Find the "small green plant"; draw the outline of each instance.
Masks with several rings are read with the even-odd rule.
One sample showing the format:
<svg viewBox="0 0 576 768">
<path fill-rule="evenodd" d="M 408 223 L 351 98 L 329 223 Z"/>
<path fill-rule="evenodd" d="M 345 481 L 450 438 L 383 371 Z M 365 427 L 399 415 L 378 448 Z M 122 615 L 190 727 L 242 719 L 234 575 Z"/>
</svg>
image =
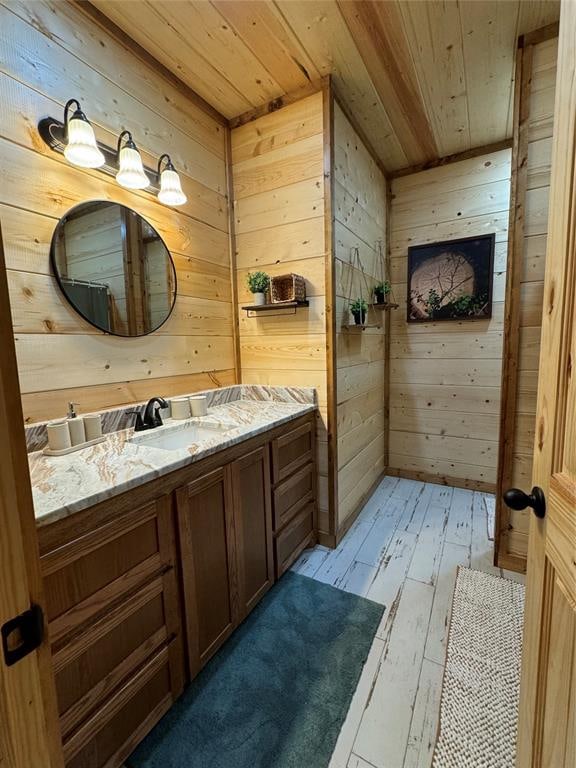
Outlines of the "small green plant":
<svg viewBox="0 0 576 768">
<path fill-rule="evenodd" d="M 374 288 L 374 292 L 377 303 L 384 303 L 386 297 L 390 294 L 391 290 L 391 286 L 388 280 L 386 280 L 376 284 Z"/>
<path fill-rule="evenodd" d="M 265 293 L 268 289 L 270 282 L 270 277 L 264 272 L 259 271 L 252 273 L 248 273 L 247 278 L 247 284 L 251 293 Z"/>
<path fill-rule="evenodd" d="M 360 313 L 365 313 L 368 307 L 367 303 L 363 298 L 358 298 L 350 304 L 350 309 L 353 314 Z"/>
<path fill-rule="evenodd" d="M 364 325 L 366 319 L 366 315 L 368 307 L 367 302 L 362 298 L 358 298 L 350 304 L 350 310 L 354 318 L 355 325 Z"/>
</svg>

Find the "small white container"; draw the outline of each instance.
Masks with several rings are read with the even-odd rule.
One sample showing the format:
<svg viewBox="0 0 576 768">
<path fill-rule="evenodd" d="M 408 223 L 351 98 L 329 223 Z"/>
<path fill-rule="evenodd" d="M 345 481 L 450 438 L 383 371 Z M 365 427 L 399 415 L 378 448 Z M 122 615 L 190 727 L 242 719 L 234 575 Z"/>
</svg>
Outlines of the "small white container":
<svg viewBox="0 0 576 768">
<path fill-rule="evenodd" d="M 191 413 L 190 408 L 190 403 L 188 398 L 173 398 L 171 401 L 171 415 L 173 419 L 178 420 L 184 420 L 190 418 Z"/>
<path fill-rule="evenodd" d="M 82 418 L 75 417 L 67 419 L 70 436 L 71 444 L 73 446 L 86 442 L 84 423 Z"/>
<path fill-rule="evenodd" d="M 61 420 L 48 423 L 47 426 L 48 445 L 51 450 L 65 450 L 71 447 L 71 437 L 68 422 L 65 420 Z"/>
<path fill-rule="evenodd" d="M 207 416 L 207 401 L 206 396 L 194 396 L 189 398 L 192 416 L 194 417 Z"/>
<path fill-rule="evenodd" d="M 102 436 L 102 427 L 101 416 L 98 414 L 91 414 L 83 417 L 86 441 L 94 440 Z"/>
<path fill-rule="evenodd" d="M 262 306 L 266 304 L 266 294 L 262 292 L 257 292 L 259 293 L 253 293 L 253 304 L 256 306 Z"/>
</svg>

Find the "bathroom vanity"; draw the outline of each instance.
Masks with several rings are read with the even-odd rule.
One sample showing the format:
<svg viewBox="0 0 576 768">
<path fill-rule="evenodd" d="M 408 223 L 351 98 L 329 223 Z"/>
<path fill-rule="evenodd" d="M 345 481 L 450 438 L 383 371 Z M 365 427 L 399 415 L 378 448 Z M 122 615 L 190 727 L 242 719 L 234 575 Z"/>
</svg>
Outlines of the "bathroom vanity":
<svg viewBox="0 0 576 768">
<path fill-rule="evenodd" d="M 70 457 L 48 459 L 35 452 L 30 460 L 38 517 L 38 531 L 65 759 L 69 768 L 112 768 L 119 766 L 159 719 L 304 548 L 314 543 L 316 534 L 315 404 L 240 402 L 224 405 L 199 428 L 189 422 L 168 424 L 147 434 L 134 435 L 131 430 L 109 434 L 105 442 Z M 197 443 L 182 448 L 194 427 Z M 68 504 L 58 506 L 57 493 L 67 494 Z"/>
</svg>

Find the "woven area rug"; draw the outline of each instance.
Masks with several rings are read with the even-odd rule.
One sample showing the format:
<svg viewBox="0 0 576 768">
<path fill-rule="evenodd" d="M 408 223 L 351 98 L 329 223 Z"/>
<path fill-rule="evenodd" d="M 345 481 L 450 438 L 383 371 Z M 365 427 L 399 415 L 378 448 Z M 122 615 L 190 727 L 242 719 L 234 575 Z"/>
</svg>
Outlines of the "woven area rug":
<svg viewBox="0 0 576 768">
<path fill-rule="evenodd" d="M 515 762 L 521 653 L 524 606 L 524 586 L 496 576 L 460 567 L 455 588 L 441 703 L 439 732 L 433 762 L 433 768 L 514 768 Z"/>
</svg>

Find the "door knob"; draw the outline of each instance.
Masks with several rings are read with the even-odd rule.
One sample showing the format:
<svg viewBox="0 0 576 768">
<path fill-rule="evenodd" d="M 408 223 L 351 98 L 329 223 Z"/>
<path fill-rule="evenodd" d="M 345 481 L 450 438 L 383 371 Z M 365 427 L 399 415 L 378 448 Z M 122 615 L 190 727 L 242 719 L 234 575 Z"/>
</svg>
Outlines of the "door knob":
<svg viewBox="0 0 576 768">
<path fill-rule="evenodd" d="M 506 505 L 515 510 L 522 510 L 528 507 L 532 508 L 536 516 L 541 519 L 545 517 L 546 511 L 546 504 L 544 492 L 541 488 L 536 486 L 532 490 L 531 494 L 529 495 L 519 489 L 515 488 L 510 489 L 503 494 L 503 499 Z"/>
</svg>

